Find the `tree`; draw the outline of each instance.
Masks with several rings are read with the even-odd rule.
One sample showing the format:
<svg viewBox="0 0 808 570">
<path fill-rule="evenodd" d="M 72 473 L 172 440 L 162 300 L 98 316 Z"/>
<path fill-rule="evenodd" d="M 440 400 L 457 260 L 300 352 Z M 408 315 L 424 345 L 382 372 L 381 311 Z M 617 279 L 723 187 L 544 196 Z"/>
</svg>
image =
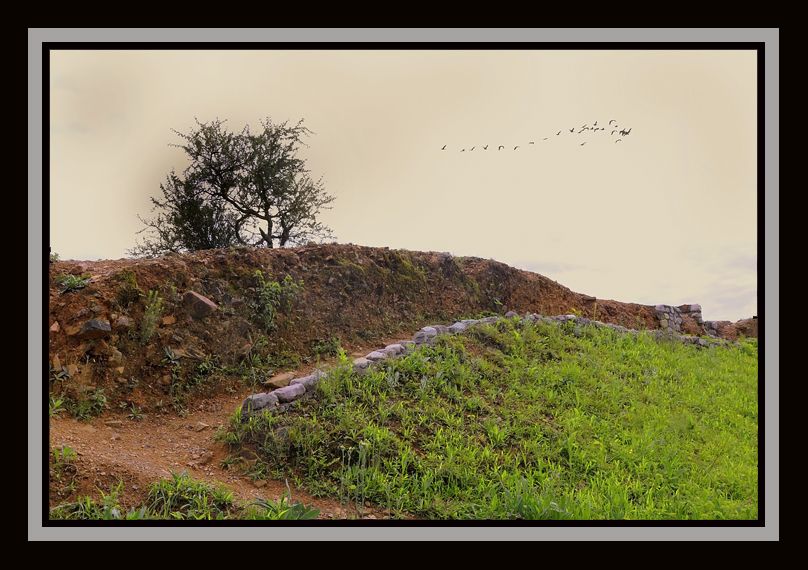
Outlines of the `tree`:
<svg viewBox="0 0 808 570">
<path fill-rule="evenodd" d="M 187 133 L 175 132 L 183 141 L 175 146 L 184 150 L 190 162 L 180 177 L 173 171 L 161 187 L 163 199 L 152 199 L 157 215 L 151 220 L 141 219 L 146 225 L 147 238 L 130 252 L 136 255 L 154 255 L 166 252 L 205 249 L 239 244 L 270 247 L 291 245 L 333 237 L 331 230 L 316 219 L 323 208 L 327 210 L 334 197 L 325 192 L 322 179 L 312 179 L 303 159 L 297 156 L 304 138 L 312 133 L 299 121 L 294 125 L 284 122 L 277 124 L 268 119 L 261 122 L 261 131 L 254 134 L 247 125 L 238 134 L 228 131 L 223 121 L 217 119 L 208 123 L 196 122 L 196 128 Z"/>
</svg>

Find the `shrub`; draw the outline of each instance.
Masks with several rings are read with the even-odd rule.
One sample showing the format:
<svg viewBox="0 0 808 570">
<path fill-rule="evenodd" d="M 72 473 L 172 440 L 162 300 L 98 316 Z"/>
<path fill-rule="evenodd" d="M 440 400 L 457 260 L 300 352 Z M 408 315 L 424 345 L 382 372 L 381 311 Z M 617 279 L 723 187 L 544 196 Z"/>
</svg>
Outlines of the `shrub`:
<svg viewBox="0 0 808 570">
<path fill-rule="evenodd" d="M 267 332 L 275 329 L 276 325 L 276 316 L 279 310 L 288 311 L 291 307 L 294 300 L 300 293 L 303 287 L 303 281 L 295 281 L 291 276 L 286 275 L 282 282 L 267 280 L 261 270 L 257 270 L 254 274 L 256 283 L 252 290 L 252 297 L 250 305 L 255 313 L 255 317 Z"/>
<path fill-rule="evenodd" d="M 157 290 L 151 290 L 148 294 L 143 318 L 141 324 L 140 336 L 143 343 L 148 342 L 151 338 L 156 330 L 159 323 L 163 308 L 163 301 Z"/>
</svg>

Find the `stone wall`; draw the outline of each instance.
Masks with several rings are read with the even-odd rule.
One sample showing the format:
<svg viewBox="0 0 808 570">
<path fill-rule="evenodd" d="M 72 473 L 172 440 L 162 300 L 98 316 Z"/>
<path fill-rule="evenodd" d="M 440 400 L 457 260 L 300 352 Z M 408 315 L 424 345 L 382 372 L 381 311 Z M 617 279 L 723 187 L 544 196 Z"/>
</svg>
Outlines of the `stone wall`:
<svg viewBox="0 0 808 570">
<path fill-rule="evenodd" d="M 362 374 L 381 361 L 402 355 L 423 344 L 432 344 L 439 335 L 460 333 L 474 326 L 494 323 L 501 319 L 522 319 L 529 322 L 565 323 L 570 322 L 574 323 L 573 333 L 577 335 L 581 333 L 580 326 L 591 326 L 609 328 L 623 334 L 638 335 L 640 331 L 611 323 L 606 323 L 574 315 L 544 316 L 529 312 L 523 317 L 510 310 L 505 316 L 491 316 L 479 319 L 470 319 L 456 322 L 448 326 L 439 324 L 424 327 L 415 333 L 411 339 L 402 340 L 370 352 L 364 357 L 354 359 L 352 365 L 355 371 Z M 312 394 L 325 372 L 318 370 L 311 374 L 291 380 L 288 385 L 269 392 L 254 394 L 246 398 L 243 402 L 241 412 L 244 419 L 255 413 L 275 410 L 284 411 L 291 402 L 307 394 Z M 679 334 L 670 325 L 679 326 L 689 319 L 694 320 L 697 312 L 700 320 L 700 305 L 686 305 L 681 307 L 673 307 L 674 311 L 665 309 L 660 311 L 668 322 L 665 330 L 647 331 L 659 340 L 672 340 L 704 348 L 728 342 L 721 339 L 708 340 L 697 336 Z"/>
</svg>

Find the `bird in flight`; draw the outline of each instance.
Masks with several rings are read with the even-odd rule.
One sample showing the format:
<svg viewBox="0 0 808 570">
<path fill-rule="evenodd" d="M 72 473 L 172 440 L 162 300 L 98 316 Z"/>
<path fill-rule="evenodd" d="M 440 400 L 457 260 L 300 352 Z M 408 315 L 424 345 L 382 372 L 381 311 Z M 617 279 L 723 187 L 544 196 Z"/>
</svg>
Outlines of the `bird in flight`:
<svg viewBox="0 0 808 570">
<path fill-rule="evenodd" d="M 579 145 L 582 146 L 583 146 L 587 143 L 585 142 L 584 142 Z"/>
<path fill-rule="evenodd" d="M 515 150 L 519 148 L 519 145 L 515 146 L 513 150 Z"/>
<path fill-rule="evenodd" d="M 474 147 L 471 147 L 470 151 L 473 151 L 476 147 L 477 146 L 472 146 Z"/>
<path fill-rule="evenodd" d="M 569 132 L 572 133 L 574 132 L 574 127 L 570 129 Z"/>
<path fill-rule="evenodd" d="M 598 122 L 596 120 L 593 124 L 594 127 L 597 127 Z"/>
<path fill-rule="evenodd" d="M 504 145 L 499 145 L 498 150 L 501 150 L 505 148 Z"/>
<path fill-rule="evenodd" d="M 615 130 L 612 130 L 610 134 L 611 135 L 612 135 L 616 132 L 617 132 L 616 128 Z"/>
<path fill-rule="evenodd" d="M 441 150 L 445 150 L 447 145 L 444 145 L 441 149 Z"/>
<path fill-rule="evenodd" d="M 615 142 L 615 143 L 620 142 L 623 140 L 621 139 L 617 139 Z"/>
<path fill-rule="evenodd" d="M 487 150 L 487 149 L 489 145 L 486 145 L 482 147 L 484 149 L 482 150 Z"/>
<path fill-rule="evenodd" d="M 465 152 L 466 149 L 464 148 L 459 152 Z"/>
<path fill-rule="evenodd" d="M 561 133 L 561 131 L 558 131 L 556 134 L 556 136 L 560 135 Z"/>
<path fill-rule="evenodd" d="M 613 119 L 611 120 L 610 120 L 608 124 L 611 125 L 612 122 L 616 122 L 617 121 Z"/>
<path fill-rule="evenodd" d="M 530 141 L 530 142 L 528 143 L 532 145 L 536 143 L 534 141 Z"/>
<path fill-rule="evenodd" d="M 545 137 L 541 140 L 548 140 L 548 137 Z"/>
</svg>

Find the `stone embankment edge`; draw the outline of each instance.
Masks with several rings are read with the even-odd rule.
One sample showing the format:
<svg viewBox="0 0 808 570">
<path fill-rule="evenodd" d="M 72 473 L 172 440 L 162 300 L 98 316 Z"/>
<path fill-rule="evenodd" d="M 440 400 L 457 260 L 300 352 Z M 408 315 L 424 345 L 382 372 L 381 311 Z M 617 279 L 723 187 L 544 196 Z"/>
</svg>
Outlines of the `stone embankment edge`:
<svg viewBox="0 0 808 570">
<path fill-rule="evenodd" d="M 403 340 L 373 351 L 362 357 L 354 359 L 352 365 L 357 372 L 363 373 L 379 362 L 399 356 L 420 345 L 432 343 L 439 335 L 460 333 L 476 325 L 491 324 L 503 319 L 517 318 L 527 322 L 539 322 L 556 323 L 573 322 L 577 325 L 585 325 L 612 329 L 620 333 L 637 335 L 642 331 L 573 315 L 545 316 L 529 313 L 523 317 L 512 311 L 503 316 L 492 316 L 479 319 L 469 319 L 456 322 L 450 326 L 434 325 L 424 327 L 415 333 L 411 340 Z M 319 380 L 327 374 L 321 370 L 317 370 L 311 374 L 292 379 L 288 385 L 271 391 L 250 395 L 243 402 L 241 408 L 243 420 L 259 412 L 286 409 L 290 403 L 309 393 L 313 393 Z M 659 340 L 665 339 L 677 341 L 703 348 L 716 345 L 737 344 L 723 339 L 712 338 L 708 340 L 702 337 L 679 334 L 669 329 L 646 331 Z"/>
</svg>

